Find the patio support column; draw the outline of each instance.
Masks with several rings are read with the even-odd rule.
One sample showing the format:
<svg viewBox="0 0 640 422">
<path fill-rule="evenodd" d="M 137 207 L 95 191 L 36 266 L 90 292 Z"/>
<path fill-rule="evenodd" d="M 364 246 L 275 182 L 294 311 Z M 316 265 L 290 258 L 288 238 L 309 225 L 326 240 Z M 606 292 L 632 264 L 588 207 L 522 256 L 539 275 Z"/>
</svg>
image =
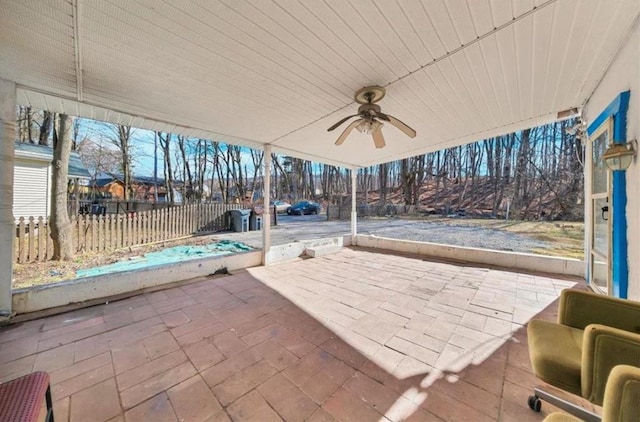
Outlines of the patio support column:
<svg viewBox="0 0 640 422">
<path fill-rule="evenodd" d="M 262 263 L 264 266 L 268 265 L 268 258 L 271 245 L 270 229 L 271 225 L 271 220 L 270 213 L 271 209 L 270 204 L 270 190 L 271 168 L 271 145 L 268 144 L 264 146 L 264 160 L 263 183 L 263 192 L 264 208 L 262 228 L 262 238 L 263 242 L 262 253 Z"/>
<path fill-rule="evenodd" d="M 0 319 L 10 316 L 12 304 L 12 270 L 14 246 L 15 226 L 13 215 L 13 187 L 15 130 L 16 122 L 16 86 L 14 82 L 0 79 Z"/>
<path fill-rule="evenodd" d="M 355 246 L 356 245 L 357 227 L 357 216 L 356 203 L 357 181 L 357 169 L 351 169 L 351 183 L 352 187 L 351 192 L 351 244 Z"/>
</svg>

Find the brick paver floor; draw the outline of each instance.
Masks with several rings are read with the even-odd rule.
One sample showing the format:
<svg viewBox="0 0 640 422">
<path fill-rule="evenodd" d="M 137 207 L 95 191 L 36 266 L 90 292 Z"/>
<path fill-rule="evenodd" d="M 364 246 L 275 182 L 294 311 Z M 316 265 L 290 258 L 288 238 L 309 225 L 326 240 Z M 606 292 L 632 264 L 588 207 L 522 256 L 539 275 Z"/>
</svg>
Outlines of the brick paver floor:
<svg viewBox="0 0 640 422">
<path fill-rule="evenodd" d="M 225 277 L 200 279 L 188 284 L 111 303 L 8 326 L 0 331 L 0 381 L 4 382 L 35 370 L 46 370 L 51 376 L 56 421 L 281 421 L 401 421 L 540 421 L 552 408 L 545 404 L 540 415 L 529 410 L 525 401 L 537 379 L 531 374 L 524 324 L 533 316 L 555 319 L 560 290 L 577 286 L 575 280 L 427 260 L 423 258 L 352 248 L 336 254 L 243 271 Z"/>
</svg>

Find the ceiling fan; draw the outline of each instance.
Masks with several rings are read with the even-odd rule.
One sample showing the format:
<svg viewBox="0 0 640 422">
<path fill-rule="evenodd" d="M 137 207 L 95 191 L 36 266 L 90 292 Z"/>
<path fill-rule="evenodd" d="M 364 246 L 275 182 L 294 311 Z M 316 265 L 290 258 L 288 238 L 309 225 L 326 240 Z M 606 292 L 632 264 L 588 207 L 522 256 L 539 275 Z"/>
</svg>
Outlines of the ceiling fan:
<svg viewBox="0 0 640 422">
<path fill-rule="evenodd" d="M 375 104 L 383 98 L 386 92 L 384 88 L 379 86 L 372 86 L 362 88 L 356 92 L 354 98 L 357 103 L 361 104 L 357 114 L 345 117 L 330 127 L 327 131 L 332 131 L 345 122 L 350 119 L 358 116 L 360 118 L 350 123 L 338 138 L 334 145 L 341 145 L 354 128 L 358 129 L 362 133 L 371 134 L 376 148 L 383 148 L 386 144 L 381 130 L 384 124 L 381 121 L 387 122 L 394 126 L 411 138 L 416 137 L 416 131 L 398 119 L 390 115 L 382 113 L 379 105 Z"/>
</svg>

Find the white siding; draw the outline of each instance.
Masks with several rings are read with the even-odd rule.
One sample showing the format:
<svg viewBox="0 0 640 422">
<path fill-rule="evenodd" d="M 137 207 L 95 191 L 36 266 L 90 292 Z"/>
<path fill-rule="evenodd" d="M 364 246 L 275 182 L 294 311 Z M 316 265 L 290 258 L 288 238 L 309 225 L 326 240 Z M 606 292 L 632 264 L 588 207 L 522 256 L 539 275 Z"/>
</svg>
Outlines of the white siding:
<svg viewBox="0 0 640 422">
<path fill-rule="evenodd" d="M 13 188 L 14 194 L 13 214 L 16 221 L 21 217 L 47 217 L 49 213 L 49 168 L 48 163 L 39 161 L 28 161 L 17 157 L 15 161 L 14 182 Z"/>
<path fill-rule="evenodd" d="M 640 139 L 640 47 L 640 22 L 636 22 L 635 26 L 626 43 L 615 58 L 600 84 L 591 96 L 585 108 L 585 115 L 587 123 L 591 123 L 618 94 L 627 90 L 631 90 L 629 107 L 627 117 L 627 140 Z M 627 171 L 627 231 L 629 278 L 629 286 L 628 295 L 629 299 L 640 300 L 640 182 L 640 163 L 637 157 Z"/>
</svg>

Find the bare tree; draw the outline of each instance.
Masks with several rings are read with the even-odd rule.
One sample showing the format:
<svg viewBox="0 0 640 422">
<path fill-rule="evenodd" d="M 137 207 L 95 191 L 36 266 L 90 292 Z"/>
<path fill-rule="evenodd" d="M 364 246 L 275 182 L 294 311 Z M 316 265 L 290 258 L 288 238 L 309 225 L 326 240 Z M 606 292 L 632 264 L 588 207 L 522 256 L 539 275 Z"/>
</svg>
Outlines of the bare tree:
<svg viewBox="0 0 640 422">
<path fill-rule="evenodd" d="M 123 176 L 124 192 L 124 199 L 129 200 L 132 192 L 131 181 L 132 176 L 131 167 L 131 153 L 130 148 L 131 126 L 118 125 L 118 137 L 115 143 L 119 149 L 121 154 L 121 167 Z"/>
<path fill-rule="evenodd" d="M 69 259 L 73 256 L 71 227 L 67 210 L 68 188 L 68 168 L 72 143 L 72 132 L 73 118 L 64 114 L 60 114 L 58 118 L 58 129 L 55 134 L 54 141 L 53 169 L 52 174 L 53 178 L 51 196 L 53 202 L 50 222 L 51 228 L 51 235 L 53 243 L 53 260 L 65 260 Z"/>
<path fill-rule="evenodd" d="M 134 131 L 131 126 L 116 124 L 104 124 L 99 132 L 102 135 L 117 149 L 119 156 L 119 169 L 121 174 L 124 187 L 124 199 L 129 200 L 132 195 L 132 146 L 131 139 Z"/>
<path fill-rule="evenodd" d="M 261 168 L 264 155 L 264 151 L 258 150 L 250 149 L 250 154 L 252 163 L 253 171 L 252 179 L 253 189 L 254 193 L 256 191 L 259 185 L 258 182 L 259 175 L 263 174 L 262 173 Z M 261 196 L 264 197 L 264 191 Z M 261 185 L 264 186 L 264 181 Z"/>
<path fill-rule="evenodd" d="M 120 166 L 120 157 L 118 151 L 115 150 L 105 145 L 103 140 L 99 138 L 95 140 L 89 138 L 85 138 L 79 143 L 77 151 L 81 158 L 82 162 L 94 179 L 99 173 L 104 172 L 111 173 L 117 171 Z"/>
<path fill-rule="evenodd" d="M 47 111 L 43 111 L 43 116 L 42 123 L 40 126 L 38 145 L 48 145 L 49 141 L 53 128 L 53 122 L 55 119 L 55 113 Z"/>
<path fill-rule="evenodd" d="M 190 201 L 193 197 L 194 188 L 193 177 L 188 155 L 189 155 L 188 150 L 190 149 L 190 145 L 188 145 L 188 140 L 185 136 L 177 135 L 178 146 L 182 161 L 183 168 L 182 168 L 184 192 L 184 199 Z"/>
<path fill-rule="evenodd" d="M 171 206 L 175 203 L 174 191 L 172 170 L 171 155 L 171 142 L 172 134 L 168 133 L 156 132 L 159 142 L 163 152 L 164 172 L 165 186 L 167 193 L 167 200 Z"/>
</svg>

